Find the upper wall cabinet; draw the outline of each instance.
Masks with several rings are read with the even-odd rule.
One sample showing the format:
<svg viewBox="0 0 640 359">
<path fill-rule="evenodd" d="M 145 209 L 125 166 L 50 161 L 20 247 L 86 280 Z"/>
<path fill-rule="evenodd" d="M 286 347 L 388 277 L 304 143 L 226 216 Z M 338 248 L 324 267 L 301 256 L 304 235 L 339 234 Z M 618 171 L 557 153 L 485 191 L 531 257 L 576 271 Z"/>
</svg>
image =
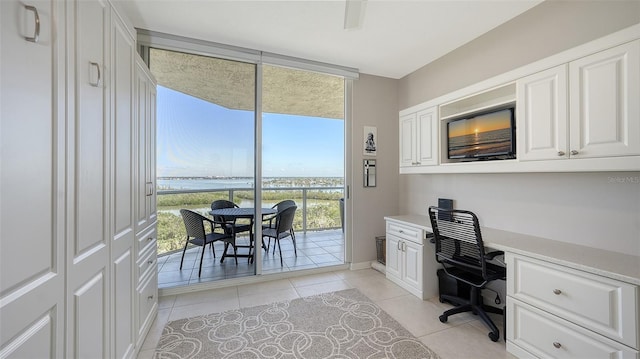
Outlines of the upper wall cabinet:
<svg viewBox="0 0 640 359">
<path fill-rule="evenodd" d="M 640 155 L 640 39 L 569 63 L 570 89 L 570 156 L 577 158 L 584 158 Z"/>
<path fill-rule="evenodd" d="M 482 173 L 539 172 L 640 171 L 640 24 L 602 38 L 421 104 L 400 112 L 400 173 Z M 468 159 L 464 161 L 448 158 L 449 148 L 447 132 L 448 123 L 483 110 L 492 109 L 507 104 L 515 104 L 515 136 L 516 158 Z M 424 119 L 420 118 L 421 110 L 429 108 L 423 113 Z M 424 129 L 431 128 L 431 133 Z"/>
<path fill-rule="evenodd" d="M 568 157 L 568 139 L 567 134 L 568 130 L 567 87 L 567 65 L 563 65 L 517 80 L 517 104 L 516 111 L 517 133 L 517 156 L 520 161 L 535 160 L 546 160 L 563 159 Z"/>
<path fill-rule="evenodd" d="M 438 164 L 438 119 L 436 106 L 430 108 L 407 114 L 400 117 L 400 167 L 430 166 Z"/>
</svg>

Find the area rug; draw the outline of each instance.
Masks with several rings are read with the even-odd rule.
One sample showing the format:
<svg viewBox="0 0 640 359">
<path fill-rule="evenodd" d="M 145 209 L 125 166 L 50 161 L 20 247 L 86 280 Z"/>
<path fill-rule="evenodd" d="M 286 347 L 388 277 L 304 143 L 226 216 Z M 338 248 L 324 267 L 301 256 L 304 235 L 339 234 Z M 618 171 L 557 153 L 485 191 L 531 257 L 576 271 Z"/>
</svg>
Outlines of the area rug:
<svg viewBox="0 0 640 359">
<path fill-rule="evenodd" d="M 279 359 L 296 358 L 423 358 L 438 359 L 437 355 L 413 336 L 389 315 L 355 288 L 336 292 L 328 293 L 260 306 L 211 314 L 169 322 L 164 329 L 155 353 L 155 358 L 244 358 L 275 358 Z"/>
</svg>

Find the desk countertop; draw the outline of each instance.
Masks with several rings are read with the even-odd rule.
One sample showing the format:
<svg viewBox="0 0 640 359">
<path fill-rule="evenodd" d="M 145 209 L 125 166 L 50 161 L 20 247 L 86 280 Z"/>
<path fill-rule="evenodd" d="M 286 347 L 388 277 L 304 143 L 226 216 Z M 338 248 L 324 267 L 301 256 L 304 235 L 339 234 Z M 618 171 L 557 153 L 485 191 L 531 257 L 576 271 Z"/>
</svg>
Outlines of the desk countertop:
<svg viewBox="0 0 640 359">
<path fill-rule="evenodd" d="M 640 256 L 632 255 L 611 251 L 523 234 L 485 227 L 481 227 L 482 234 L 485 246 L 495 249 L 531 257 L 562 265 L 633 284 L 640 285 Z M 384 220 L 403 222 L 427 231 L 431 231 L 429 219 L 427 215 L 404 215 L 400 216 L 387 216 Z"/>
</svg>

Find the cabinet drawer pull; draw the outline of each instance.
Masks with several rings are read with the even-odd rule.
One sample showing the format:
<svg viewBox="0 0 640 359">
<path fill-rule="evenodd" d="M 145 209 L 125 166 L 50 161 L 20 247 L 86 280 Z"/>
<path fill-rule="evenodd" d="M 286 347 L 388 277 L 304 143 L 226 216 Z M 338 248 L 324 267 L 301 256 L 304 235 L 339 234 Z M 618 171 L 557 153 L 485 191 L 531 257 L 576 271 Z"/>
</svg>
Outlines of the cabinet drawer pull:
<svg viewBox="0 0 640 359">
<path fill-rule="evenodd" d="M 558 342 L 554 342 L 553 345 L 554 347 L 559 349 L 559 347 L 560 349 L 562 345 Z"/>
<path fill-rule="evenodd" d="M 554 289 L 553 292 L 555 295 L 559 295 L 563 292 L 562 291 L 558 289 Z"/>
<path fill-rule="evenodd" d="M 565 156 L 565 152 L 563 151 L 558 151 L 557 155 L 561 157 L 564 156 Z"/>
<path fill-rule="evenodd" d="M 147 263 L 150 265 L 153 264 L 154 261 L 153 260 L 149 260 Z"/>
<path fill-rule="evenodd" d="M 403 230 L 399 230 L 399 233 L 404 233 L 404 231 Z"/>
<path fill-rule="evenodd" d="M 148 237 L 147 240 L 149 242 L 153 240 L 153 237 Z"/>
<path fill-rule="evenodd" d="M 31 11 L 34 13 L 34 17 L 35 27 L 33 37 L 25 37 L 25 40 L 36 43 L 39 41 L 40 27 L 40 20 L 38 11 L 36 7 L 29 5 L 24 5 L 24 6 L 27 11 Z"/>
<path fill-rule="evenodd" d="M 147 300 L 153 300 L 154 296 L 155 295 L 151 295 L 147 297 Z"/>
<path fill-rule="evenodd" d="M 572 150 L 570 151 L 571 155 L 578 155 L 579 153 L 580 152 L 576 150 Z"/>
</svg>

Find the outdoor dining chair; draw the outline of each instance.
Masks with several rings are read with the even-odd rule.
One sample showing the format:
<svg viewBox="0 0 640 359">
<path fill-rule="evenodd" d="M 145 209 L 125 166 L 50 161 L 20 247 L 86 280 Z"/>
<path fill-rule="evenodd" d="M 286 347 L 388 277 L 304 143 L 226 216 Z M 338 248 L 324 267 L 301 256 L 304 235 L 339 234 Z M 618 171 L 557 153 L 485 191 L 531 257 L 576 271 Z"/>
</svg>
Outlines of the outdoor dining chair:
<svg viewBox="0 0 640 359">
<path fill-rule="evenodd" d="M 235 254 L 237 252 L 235 244 L 235 234 L 232 226 L 230 230 L 226 230 L 227 222 L 220 222 L 216 220 L 212 220 L 196 212 L 186 209 L 181 209 L 180 212 L 182 216 L 187 234 L 180 265 L 180 270 L 182 270 L 183 263 L 186 250 L 189 244 L 193 245 L 202 246 L 202 251 L 200 256 L 199 277 L 201 276 L 202 264 L 206 245 L 210 244 L 214 259 L 215 257 L 215 251 L 212 244 L 217 241 L 221 241 L 225 242 L 225 251 L 228 245 L 232 245 Z M 209 224 L 211 228 L 210 232 L 205 231 L 205 223 Z M 220 231 L 216 232 L 217 227 Z M 236 262 L 237 265 L 237 257 Z"/>
</svg>

